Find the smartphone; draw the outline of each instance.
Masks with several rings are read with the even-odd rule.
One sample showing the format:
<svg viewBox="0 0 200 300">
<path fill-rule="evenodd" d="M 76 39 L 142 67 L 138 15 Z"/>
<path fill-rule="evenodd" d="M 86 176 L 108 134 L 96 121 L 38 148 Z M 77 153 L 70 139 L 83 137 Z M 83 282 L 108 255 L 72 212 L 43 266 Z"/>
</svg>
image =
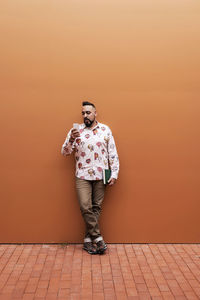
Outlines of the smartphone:
<svg viewBox="0 0 200 300">
<path fill-rule="evenodd" d="M 73 126 L 73 128 L 79 131 L 79 124 L 78 123 L 74 123 Z"/>
</svg>

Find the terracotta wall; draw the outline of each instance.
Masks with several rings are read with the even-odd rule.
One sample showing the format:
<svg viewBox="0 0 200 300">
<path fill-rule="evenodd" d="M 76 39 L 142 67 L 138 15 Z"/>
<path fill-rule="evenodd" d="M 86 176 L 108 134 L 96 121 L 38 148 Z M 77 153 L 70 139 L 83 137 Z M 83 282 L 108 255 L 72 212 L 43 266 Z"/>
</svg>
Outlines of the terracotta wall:
<svg viewBox="0 0 200 300">
<path fill-rule="evenodd" d="M 85 0 L 64 1 L 60 0 L 4 1 L 0 5 L 1 65 L 0 69 L 1 113 L 0 125 L 1 131 L 1 179 L 0 242 L 8 243 L 15 242 L 82 242 L 84 227 L 76 197 L 74 186 L 74 157 L 62 157 L 60 151 L 66 135 L 73 122 L 81 122 L 81 101 L 86 100 L 94 101 L 98 109 L 98 120 L 110 126 L 113 132 L 118 149 L 121 167 L 119 179 L 116 185 L 108 190 L 105 197 L 101 219 L 102 232 L 107 242 L 160 243 L 200 242 L 199 232 L 200 222 L 199 214 L 200 208 L 200 66 L 200 1 L 156 0 L 151 1 L 145 0 Z"/>
</svg>

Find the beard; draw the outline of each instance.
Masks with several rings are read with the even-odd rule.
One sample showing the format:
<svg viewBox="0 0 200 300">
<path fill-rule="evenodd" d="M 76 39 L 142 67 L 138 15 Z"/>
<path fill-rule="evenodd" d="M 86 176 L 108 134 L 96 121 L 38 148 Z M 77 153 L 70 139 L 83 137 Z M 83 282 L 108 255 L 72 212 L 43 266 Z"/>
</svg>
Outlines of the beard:
<svg viewBox="0 0 200 300">
<path fill-rule="evenodd" d="M 95 120 L 92 121 L 86 118 L 85 117 L 84 122 L 86 126 L 87 127 L 91 127 Z"/>
</svg>

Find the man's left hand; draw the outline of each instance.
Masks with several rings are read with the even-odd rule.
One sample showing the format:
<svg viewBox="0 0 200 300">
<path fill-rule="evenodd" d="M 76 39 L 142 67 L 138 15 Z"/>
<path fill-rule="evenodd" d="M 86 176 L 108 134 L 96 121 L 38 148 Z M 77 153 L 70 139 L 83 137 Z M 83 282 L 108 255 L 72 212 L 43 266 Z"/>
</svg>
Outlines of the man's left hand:
<svg viewBox="0 0 200 300">
<path fill-rule="evenodd" d="M 112 186 L 113 185 L 115 184 L 116 180 L 115 178 L 110 178 L 108 181 L 108 185 Z"/>
</svg>

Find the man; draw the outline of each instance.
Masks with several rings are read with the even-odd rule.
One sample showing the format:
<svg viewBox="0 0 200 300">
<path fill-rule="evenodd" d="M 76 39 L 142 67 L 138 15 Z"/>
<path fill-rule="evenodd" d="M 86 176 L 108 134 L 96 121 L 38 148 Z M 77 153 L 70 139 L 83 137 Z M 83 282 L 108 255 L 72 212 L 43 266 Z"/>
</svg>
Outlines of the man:
<svg viewBox="0 0 200 300">
<path fill-rule="evenodd" d="M 111 176 L 108 185 L 110 186 L 114 185 L 118 177 L 119 169 L 119 161 L 115 143 L 111 130 L 107 125 L 101 123 L 96 120 L 97 114 L 96 109 L 94 104 L 86 101 L 82 103 L 82 115 L 84 123 L 79 125 L 79 130 L 73 128 L 70 130 L 62 147 L 61 152 L 64 156 L 69 155 L 74 151 L 75 152 L 76 168 L 75 176 L 76 182 L 76 189 L 81 212 L 86 225 L 86 229 L 83 248 L 86 251 L 91 254 L 103 254 L 107 248 L 107 246 L 101 235 L 98 221 L 100 214 L 102 202 L 104 197 L 105 187 L 103 180 L 103 169 L 111 168 Z"/>
</svg>

